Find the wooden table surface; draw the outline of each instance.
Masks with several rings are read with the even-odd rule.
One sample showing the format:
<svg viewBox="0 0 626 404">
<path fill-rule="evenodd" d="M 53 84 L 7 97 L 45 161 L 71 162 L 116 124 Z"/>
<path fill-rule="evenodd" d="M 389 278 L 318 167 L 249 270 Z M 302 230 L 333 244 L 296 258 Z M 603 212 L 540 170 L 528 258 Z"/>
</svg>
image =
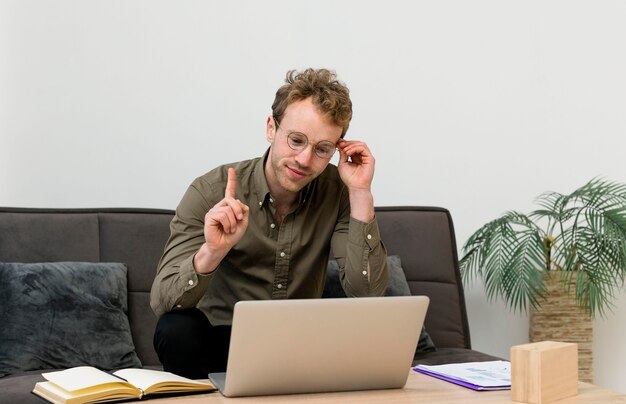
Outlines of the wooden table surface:
<svg viewBox="0 0 626 404">
<path fill-rule="evenodd" d="M 163 398 L 149 401 L 159 403 L 193 404 L 232 403 L 327 403 L 454 403 L 475 404 L 482 403 L 512 403 L 510 390 L 490 391 L 475 391 L 422 374 L 411 371 L 404 389 L 380 390 L 349 392 L 325 393 L 254 397 L 226 398 L 218 392 L 205 394 Z M 601 388 L 591 384 L 580 382 L 578 396 L 560 400 L 558 404 L 626 403 L 626 394 L 619 393 Z"/>
</svg>

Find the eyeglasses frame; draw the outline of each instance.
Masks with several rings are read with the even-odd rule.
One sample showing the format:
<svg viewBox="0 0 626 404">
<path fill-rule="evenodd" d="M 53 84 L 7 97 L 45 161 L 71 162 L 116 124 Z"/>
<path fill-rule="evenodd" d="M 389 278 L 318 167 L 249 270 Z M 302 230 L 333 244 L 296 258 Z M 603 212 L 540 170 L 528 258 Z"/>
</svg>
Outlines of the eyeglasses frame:
<svg viewBox="0 0 626 404">
<path fill-rule="evenodd" d="M 305 150 L 310 144 L 313 149 L 315 155 L 319 158 L 327 160 L 331 159 L 334 155 L 337 150 L 337 144 L 333 144 L 332 142 L 325 140 L 316 143 L 310 142 L 307 136 L 303 133 L 295 131 L 290 132 L 286 132 L 287 138 L 287 144 L 292 150 L 301 152 Z M 329 156 L 321 156 L 318 152 L 319 149 L 315 148 L 320 144 L 328 144 L 332 146 L 332 151 Z M 294 139 L 290 137 L 293 135 L 300 135 L 304 137 L 305 142 L 303 146 L 299 148 L 293 146 L 289 141 Z M 276 130 L 281 129 L 281 127 L 276 118 L 277 117 L 273 117 L 276 126 Z"/>
</svg>

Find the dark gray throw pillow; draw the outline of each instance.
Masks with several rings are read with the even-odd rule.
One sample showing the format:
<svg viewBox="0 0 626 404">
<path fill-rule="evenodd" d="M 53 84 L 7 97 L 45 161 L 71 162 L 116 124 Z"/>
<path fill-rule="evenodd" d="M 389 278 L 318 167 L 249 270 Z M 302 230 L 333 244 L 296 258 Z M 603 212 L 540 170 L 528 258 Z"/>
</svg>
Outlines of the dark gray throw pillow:
<svg viewBox="0 0 626 404">
<path fill-rule="evenodd" d="M 388 285 L 384 296 L 410 296 L 411 294 L 401 263 L 400 257 L 396 255 L 387 256 L 387 261 L 389 273 Z M 339 278 L 339 268 L 336 260 L 329 260 L 325 285 L 322 298 L 338 298 L 347 297 L 344 291 Z M 423 325 L 421 332 L 416 352 L 431 352 L 436 350 L 435 344 Z"/>
<path fill-rule="evenodd" d="M 96 263 L 58 262 L 54 263 L 0 263 L 0 358 L 0 377 L 31 370 L 65 368 L 82 365 L 90 365 L 106 370 L 130 367 L 142 367 L 134 348 L 127 313 L 127 269 L 124 263 Z"/>
</svg>

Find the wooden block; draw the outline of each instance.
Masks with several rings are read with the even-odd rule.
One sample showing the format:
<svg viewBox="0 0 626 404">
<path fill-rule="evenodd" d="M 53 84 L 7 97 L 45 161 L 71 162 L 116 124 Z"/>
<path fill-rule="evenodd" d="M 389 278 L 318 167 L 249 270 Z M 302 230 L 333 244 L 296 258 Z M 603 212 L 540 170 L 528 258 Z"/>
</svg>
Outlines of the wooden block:
<svg viewBox="0 0 626 404">
<path fill-rule="evenodd" d="M 545 341 L 514 346 L 511 349 L 511 384 L 512 400 L 529 403 L 540 404 L 548 403 L 578 394 L 578 361 L 577 344 L 551 341 Z"/>
</svg>

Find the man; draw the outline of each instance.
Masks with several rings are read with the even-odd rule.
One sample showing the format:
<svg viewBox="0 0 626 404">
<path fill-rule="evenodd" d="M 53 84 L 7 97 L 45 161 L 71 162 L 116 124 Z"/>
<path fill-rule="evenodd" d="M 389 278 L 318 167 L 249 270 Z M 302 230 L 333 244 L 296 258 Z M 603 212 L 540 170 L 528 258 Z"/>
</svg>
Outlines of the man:
<svg viewBox="0 0 626 404">
<path fill-rule="evenodd" d="M 171 232 L 151 290 L 151 307 L 160 318 L 155 332 L 154 345 L 165 370 L 192 378 L 206 378 L 208 372 L 225 371 L 234 303 L 240 300 L 302 298 L 318 298 L 322 295 L 330 249 L 338 261 L 342 285 L 348 296 L 383 296 L 387 283 L 386 251 L 380 240 L 371 190 L 375 161 L 365 142 L 343 139 L 352 117 L 352 107 L 348 90 L 331 71 L 308 69 L 300 73 L 288 72 L 285 84 L 278 91 L 266 124 L 266 138 L 271 145 L 263 157 L 216 168 L 192 182 L 180 203 L 170 227 Z M 328 164 L 336 149 L 340 153 L 338 166 Z"/>
</svg>

